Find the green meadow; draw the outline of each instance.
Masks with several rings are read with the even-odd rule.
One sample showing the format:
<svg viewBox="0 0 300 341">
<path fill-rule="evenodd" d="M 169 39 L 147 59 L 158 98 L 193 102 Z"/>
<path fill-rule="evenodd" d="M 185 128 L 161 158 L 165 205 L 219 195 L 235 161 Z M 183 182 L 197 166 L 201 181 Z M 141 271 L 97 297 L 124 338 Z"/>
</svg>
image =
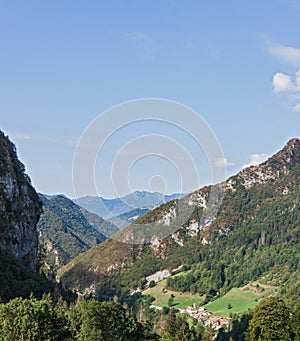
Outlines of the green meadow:
<svg viewBox="0 0 300 341">
<path fill-rule="evenodd" d="M 247 310 L 255 308 L 261 298 L 268 296 L 273 292 L 275 288 L 270 286 L 263 285 L 257 282 L 253 284 L 249 284 L 242 288 L 233 288 L 225 295 L 206 305 L 205 304 L 205 308 L 212 312 L 216 316 L 221 316 L 228 317 L 232 314 L 247 312 Z"/>
<path fill-rule="evenodd" d="M 233 288 L 225 295 L 206 305 L 205 308 L 212 312 L 212 315 L 228 317 L 232 314 L 247 312 L 247 310 L 255 308 L 261 298 L 268 296 L 274 291 L 275 287 L 267 286 L 257 282 L 249 284 L 241 288 Z M 202 305 L 204 298 L 197 294 L 178 292 L 166 289 L 166 278 L 165 280 L 158 282 L 155 287 L 146 289 L 143 291 L 143 295 L 151 295 L 156 299 L 152 304 L 159 307 L 168 306 L 168 301 L 172 294 L 175 295 L 172 307 L 179 309 L 180 308 L 185 308 L 194 304 L 198 306 Z"/>
<path fill-rule="evenodd" d="M 143 291 L 143 295 L 151 295 L 156 299 L 152 304 L 161 307 L 168 306 L 168 301 L 172 293 L 175 297 L 172 306 L 172 307 L 177 308 L 184 308 L 191 305 L 195 304 L 197 305 L 202 304 L 203 300 L 199 294 L 185 293 L 178 292 L 166 289 L 165 290 L 166 284 L 166 279 L 157 283 L 155 287 L 151 288 L 147 288 L 147 289 Z"/>
</svg>

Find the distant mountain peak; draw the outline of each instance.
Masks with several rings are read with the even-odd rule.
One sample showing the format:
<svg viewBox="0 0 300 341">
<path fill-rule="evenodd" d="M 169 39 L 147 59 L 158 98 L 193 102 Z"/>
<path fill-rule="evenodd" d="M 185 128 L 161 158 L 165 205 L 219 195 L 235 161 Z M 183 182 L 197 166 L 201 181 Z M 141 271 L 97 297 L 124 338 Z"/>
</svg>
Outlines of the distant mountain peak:
<svg viewBox="0 0 300 341">
<path fill-rule="evenodd" d="M 160 195 L 160 193 L 156 192 L 140 191 L 136 191 L 133 193 L 136 197 L 140 198 L 144 198 L 154 194 L 156 194 Z"/>
<path fill-rule="evenodd" d="M 53 199 L 57 197 L 65 197 L 65 198 L 67 197 L 63 194 L 62 193 L 50 195 L 49 194 L 39 193 L 41 195 L 45 197 L 49 200 Z"/>
<path fill-rule="evenodd" d="M 143 208 L 152 209 L 161 204 L 169 201 L 173 199 L 182 197 L 182 194 L 176 193 L 169 195 L 165 195 L 161 193 L 157 192 L 140 191 L 136 191 L 132 193 L 119 198 L 110 199 L 106 199 L 99 196 L 91 196 L 81 197 L 74 199 L 74 202 L 78 204 L 89 211 L 97 214 L 105 219 L 109 219 L 131 211 L 139 208 L 139 209 Z"/>
</svg>

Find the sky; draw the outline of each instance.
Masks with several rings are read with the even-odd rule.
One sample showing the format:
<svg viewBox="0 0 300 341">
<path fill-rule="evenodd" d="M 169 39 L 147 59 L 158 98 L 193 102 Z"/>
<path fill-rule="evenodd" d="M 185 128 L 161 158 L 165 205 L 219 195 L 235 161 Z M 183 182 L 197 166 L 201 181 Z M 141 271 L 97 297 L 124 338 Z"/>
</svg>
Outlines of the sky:
<svg viewBox="0 0 300 341">
<path fill-rule="evenodd" d="M 0 0 L 0 127 L 16 145 L 18 153 L 36 189 L 40 192 L 49 194 L 62 193 L 70 197 L 86 195 L 99 195 L 109 198 L 120 196 L 134 190 L 145 190 L 166 192 L 187 192 L 214 181 L 214 169 L 224 168 L 227 176 L 234 174 L 247 165 L 261 162 L 280 149 L 291 137 L 299 137 L 300 113 L 300 0 L 243 1 L 196 1 L 190 0 L 154 1 L 82 1 L 54 0 L 36 1 Z M 126 103 L 147 98 L 160 99 L 169 103 L 168 120 L 149 120 L 144 114 L 144 106 L 134 120 L 126 122 L 130 115 Z M 172 104 L 178 103 L 187 109 L 177 117 L 186 119 L 179 125 L 174 125 Z M 100 149 L 98 140 L 93 140 L 89 149 L 85 133 L 96 124 L 96 139 L 107 138 Z M 198 127 L 192 124 L 195 113 L 203 124 L 200 141 L 190 132 Z M 93 169 L 87 172 L 85 158 L 89 154 L 93 160 Z M 219 148 L 216 155 L 210 155 L 209 146 L 213 144 Z M 209 132 L 210 140 L 204 140 L 205 132 Z M 104 112 L 108 121 L 103 128 Z M 95 186 L 86 183 L 86 176 Z"/>
</svg>

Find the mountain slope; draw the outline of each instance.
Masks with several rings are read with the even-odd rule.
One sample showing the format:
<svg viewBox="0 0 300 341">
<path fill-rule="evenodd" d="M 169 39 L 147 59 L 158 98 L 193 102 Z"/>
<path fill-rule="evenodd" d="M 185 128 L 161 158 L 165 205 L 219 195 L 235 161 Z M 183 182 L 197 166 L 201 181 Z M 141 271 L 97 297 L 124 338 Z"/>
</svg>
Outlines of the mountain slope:
<svg viewBox="0 0 300 341">
<path fill-rule="evenodd" d="M 115 217 L 110 218 L 108 221 L 112 222 L 114 224 L 120 229 L 122 229 L 131 224 L 138 219 L 145 215 L 146 213 L 150 212 L 150 209 L 144 208 L 137 208 L 130 211 L 119 215 Z"/>
<path fill-rule="evenodd" d="M 115 224 L 113 222 L 106 220 L 94 213 L 92 213 L 81 207 L 80 206 L 80 210 L 91 226 L 102 234 L 107 237 L 109 237 L 115 233 L 119 230 Z"/>
<path fill-rule="evenodd" d="M 106 239 L 106 234 L 114 233 L 118 230 L 113 224 L 105 221 L 101 218 L 81 208 L 72 201 L 64 196 L 59 195 L 48 199 L 44 196 L 40 194 L 40 198 L 43 204 L 43 212 L 37 226 L 40 233 L 40 239 L 46 247 L 50 265 L 55 269 L 68 262 L 79 254 L 89 249 L 93 246 L 102 242 Z"/>
<path fill-rule="evenodd" d="M 41 204 L 37 195 L 31 184 L 29 177 L 25 173 L 25 169 L 23 164 L 18 160 L 15 147 L 4 134 L 0 130 L 0 248 L 8 250 L 12 252 L 14 256 L 21 259 L 33 269 L 36 269 L 38 262 L 37 256 L 38 248 L 38 234 L 36 228 L 36 224 L 39 218 L 41 211 Z"/>
<path fill-rule="evenodd" d="M 182 195 L 177 193 L 170 195 L 164 195 L 160 193 L 156 192 L 151 193 L 146 191 L 137 191 L 133 193 L 120 198 L 112 199 L 107 199 L 100 197 L 92 196 L 88 196 L 75 199 L 73 201 L 90 212 L 92 212 L 106 219 L 123 214 L 138 208 L 144 208 L 151 209 L 161 204 L 168 202 L 168 201 L 182 197 Z"/>
<path fill-rule="evenodd" d="M 114 240 L 108 240 L 75 259 L 61 270 L 61 279 L 63 283 L 83 291 L 98 289 L 101 295 L 123 294 L 125 288 L 136 288 L 144 277 L 164 268 L 173 269 L 186 262 L 192 268 L 180 284 L 169 279 L 170 288 L 191 291 L 213 295 L 218 291 L 225 292 L 234 286 L 238 286 L 259 278 L 277 285 L 283 285 L 291 274 L 299 273 L 300 211 L 299 205 L 300 199 L 300 141 L 292 138 L 282 150 L 260 165 L 247 168 L 218 186 L 213 196 L 211 196 L 211 186 L 202 188 L 181 199 L 167 203 L 150 212 L 122 231 L 121 237 L 130 241 L 130 236 L 135 232 L 134 225 L 138 227 L 148 224 L 154 232 L 149 238 L 150 243 L 129 244 Z M 192 214 L 182 221 L 179 213 L 186 210 Z M 160 231 L 169 230 L 171 235 L 161 239 Z M 223 199 L 220 203 L 220 189 L 223 189 Z"/>
<path fill-rule="evenodd" d="M 44 293 L 56 291 L 56 294 L 63 294 L 60 287 L 54 283 L 49 281 L 44 275 L 40 273 L 42 263 L 40 259 L 38 239 L 38 233 L 36 226 L 38 220 L 42 209 L 42 205 L 36 192 L 31 183 L 29 178 L 25 173 L 25 167 L 18 159 L 15 146 L 0 130 L 0 284 L 0 298 L 1 302 L 5 302 L 14 297 L 28 297 L 33 294 L 36 297 L 41 297 Z"/>
</svg>

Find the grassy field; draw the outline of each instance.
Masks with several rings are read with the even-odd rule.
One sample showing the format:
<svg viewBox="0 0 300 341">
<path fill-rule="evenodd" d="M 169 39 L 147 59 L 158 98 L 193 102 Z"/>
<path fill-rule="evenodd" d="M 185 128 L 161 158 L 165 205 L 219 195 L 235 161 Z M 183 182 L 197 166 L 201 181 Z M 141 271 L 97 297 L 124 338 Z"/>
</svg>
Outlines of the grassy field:
<svg viewBox="0 0 300 341">
<path fill-rule="evenodd" d="M 168 306 L 168 301 L 172 293 L 175 296 L 174 301 L 172 306 L 175 308 L 184 308 L 194 304 L 199 305 L 204 300 L 200 296 L 196 294 L 186 293 L 182 293 L 164 289 L 166 285 L 166 278 L 165 280 L 158 282 L 155 287 L 151 288 L 147 288 L 147 289 L 143 291 L 143 295 L 150 295 L 156 298 L 153 304 L 161 307 Z"/>
<path fill-rule="evenodd" d="M 204 306 L 216 316 L 228 317 L 232 314 L 245 312 L 249 309 L 255 308 L 261 298 L 268 296 L 277 288 L 256 282 L 247 285 L 242 288 L 233 288 L 224 296 Z M 188 306 L 192 306 L 194 303 L 198 306 L 202 304 L 203 298 L 196 294 L 175 292 L 175 291 L 165 289 L 166 283 L 166 279 L 157 283 L 155 287 L 144 290 L 142 295 L 151 295 L 156 299 L 152 304 L 161 307 L 168 306 L 168 301 L 172 293 L 175 296 L 173 304 L 173 308 L 185 308 Z"/>
<path fill-rule="evenodd" d="M 230 314 L 246 312 L 249 309 L 253 309 L 258 303 L 261 298 L 268 296 L 275 290 L 275 287 L 264 285 L 256 282 L 246 286 L 242 288 L 234 288 L 230 290 L 227 294 L 220 298 L 204 306 L 216 316 L 221 316 L 228 317 Z"/>
</svg>

